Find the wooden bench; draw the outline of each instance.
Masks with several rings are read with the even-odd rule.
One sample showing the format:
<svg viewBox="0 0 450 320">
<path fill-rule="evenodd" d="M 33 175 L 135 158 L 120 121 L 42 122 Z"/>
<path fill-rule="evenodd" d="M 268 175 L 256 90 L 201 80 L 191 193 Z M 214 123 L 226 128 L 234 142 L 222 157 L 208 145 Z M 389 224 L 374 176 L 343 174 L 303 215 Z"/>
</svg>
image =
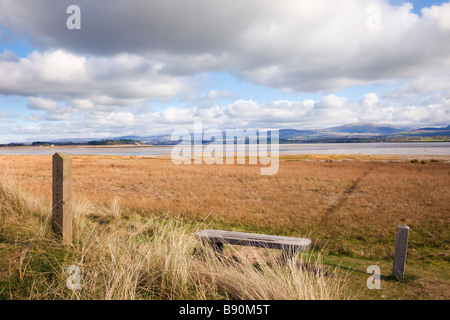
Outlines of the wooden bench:
<svg viewBox="0 0 450 320">
<path fill-rule="evenodd" d="M 277 249 L 281 249 L 282 253 L 283 261 L 292 260 L 300 252 L 309 250 L 311 247 L 311 240 L 303 238 L 290 237 L 270 235 L 218 230 L 209 230 L 211 229 L 201 231 L 195 234 L 196 238 L 212 245 L 216 252 L 223 254 L 223 244 L 238 245 L 251 246 L 256 247 Z"/>
</svg>

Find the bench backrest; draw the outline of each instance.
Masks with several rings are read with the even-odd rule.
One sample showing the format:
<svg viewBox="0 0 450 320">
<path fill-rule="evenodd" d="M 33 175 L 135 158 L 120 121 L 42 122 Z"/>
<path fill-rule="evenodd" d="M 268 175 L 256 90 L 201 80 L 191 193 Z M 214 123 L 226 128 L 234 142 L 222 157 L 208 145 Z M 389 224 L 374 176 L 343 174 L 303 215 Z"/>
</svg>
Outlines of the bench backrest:
<svg viewBox="0 0 450 320">
<path fill-rule="evenodd" d="M 305 251 L 310 249 L 311 245 L 311 240 L 303 238 L 288 237 L 272 235 L 268 235 L 251 233 L 217 230 L 211 230 L 209 229 L 196 233 L 196 237 L 201 238 L 205 238 L 210 241 L 216 243 L 222 243 L 234 245 L 242 245 L 258 247 L 279 249 L 286 250 Z"/>
</svg>

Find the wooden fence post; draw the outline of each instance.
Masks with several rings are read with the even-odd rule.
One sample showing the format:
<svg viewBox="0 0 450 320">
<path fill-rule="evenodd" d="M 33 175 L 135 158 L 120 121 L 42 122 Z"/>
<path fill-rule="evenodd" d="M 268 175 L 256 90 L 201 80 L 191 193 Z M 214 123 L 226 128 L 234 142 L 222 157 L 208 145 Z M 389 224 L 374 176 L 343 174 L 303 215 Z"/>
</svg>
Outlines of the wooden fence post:
<svg viewBox="0 0 450 320">
<path fill-rule="evenodd" d="M 409 226 L 399 225 L 397 231 L 394 258 L 393 270 L 392 275 L 396 278 L 400 280 L 404 278 L 405 267 L 407 248 L 408 239 L 409 231 Z"/>
<path fill-rule="evenodd" d="M 60 237 L 66 243 L 72 243 L 72 220 L 73 216 L 72 209 L 72 160 L 66 153 L 58 152 L 53 155 L 52 171 L 53 171 L 52 175 L 53 179 L 52 186 L 52 228 L 59 238 Z"/>
</svg>

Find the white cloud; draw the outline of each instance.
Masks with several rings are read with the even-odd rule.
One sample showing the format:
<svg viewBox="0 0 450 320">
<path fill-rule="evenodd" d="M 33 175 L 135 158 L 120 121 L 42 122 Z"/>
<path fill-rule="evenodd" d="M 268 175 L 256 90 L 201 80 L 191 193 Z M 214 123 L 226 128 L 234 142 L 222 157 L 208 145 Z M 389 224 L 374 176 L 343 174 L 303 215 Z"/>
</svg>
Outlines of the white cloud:
<svg viewBox="0 0 450 320">
<path fill-rule="evenodd" d="M 221 99 L 227 99 L 234 98 L 237 96 L 231 92 L 224 90 L 210 90 L 206 95 L 202 95 L 202 99 L 214 100 Z"/>
<path fill-rule="evenodd" d="M 188 90 L 192 86 L 181 77 L 174 77 L 159 73 L 159 65 L 141 57 L 125 54 L 109 57 L 92 58 L 88 59 L 62 50 L 56 50 L 42 53 L 35 51 L 25 58 L 0 60 L 0 79 L 8 79 L 0 82 L 0 93 L 27 96 L 41 96 L 48 100 L 75 100 L 74 105 L 83 109 L 105 105 L 110 106 L 120 106 L 139 103 L 152 98 L 171 98 Z M 29 104 L 29 108 L 36 108 L 47 109 L 53 107 L 47 102 L 33 100 Z"/>
<path fill-rule="evenodd" d="M 116 57 L 112 60 L 106 58 L 98 59 L 91 65 L 95 76 L 103 79 L 128 74 L 133 83 L 124 89 L 125 93 L 133 93 L 139 96 L 163 94 L 171 96 L 180 90 L 174 82 L 177 77 L 212 71 L 229 71 L 250 81 L 272 87 L 302 92 L 338 89 L 349 85 L 364 84 L 381 79 L 420 77 L 424 71 L 449 70 L 450 50 L 449 3 L 422 9 L 423 16 L 419 17 L 411 11 L 412 5 L 393 6 L 382 0 L 344 0 L 314 1 L 282 0 L 275 2 L 268 0 L 226 1 L 178 0 L 157 1 L 137 0 L 114 2 L 99 0 L 95 2 L 78 1 L 82 12 L 82 29 L 75 32 L 65 29 L 65 8 L 69 2 L 51 1 L 28 2 L 25 7 L 21 1 L 3 1 L 0 21 L 16 33 L 24 29 L 35 44 L 45 48 L 62 48 L 68 51 L 95 57 Z M 79 72 L 73 57 L 69 63 L 64 63 L 66 56 L 54 57 L 64 72 L 52 68 L 45 74 L 51 78 L 68 77 L 70 67 Z M 380 27 L 377 31 L 367 27 L 367 21 L 372 18 L 367 10 L 369 6 L 379 7 Z M 142 78 L 138 78 L 141 74 L 167 76 L 159 87 L 153 82 L 153 91 Z"/>
<path fill-rule="evenodd" d="M 421 11 L 423 15 L 425 18 L 433 23 L 434 22 L 438 24 L 442 29 L 446 30 L 450 30 L 450 3 L 445 3 L 440 6 L 432 6 L 429 8 L 423 8 Z"/>
<path fill-rule="evenodd" d="M 29 109 L 50 111 L 58 109 L 58 105 L 55 101 L 38 97 L 29 97 L 27 103 L 27 105 Z"/>
<path fill-rule="evenodd" d="M 40 114 L 34 113 L 27 117 L 27 120 L 33 122 L 38 122 L 42 120 L 42 116 Z"/>
<path fill-rule="evenodd" d="M 412 102 L 417 101 L 421 97 L 441 92 L 450 97 L 450 73 L 447 69 L 435 72 L 426 73 L 414 79 L 407 81 L 401 85 L 385 93 L 384 97 L 386 98 L 400 100 L 406 100 Z"/>
<path fill-rule="evenodd" d="M 290 101 L 282 100 L 261 104 L 251 100 L 239 100 L 227 105 L 215 105 L 208 108 L 193 107 L 183 108 L 172 106 L 160 111 L 148 111 L 137 113 L 129 110 L 123 111 L 119 110 L 110 112 L 104 111 L 96 111 L 77 114 L 75 122 L 70 107 L 57 109 L 57 112 L 51 111 L 47 113 L 44 118 L 37 114 L 30 115 L 29 121 L 37 121 L 36 126 L 21 127 L 17 126 L 9 131 L 19 136 L 34 136 L 33 140 L 43 140 L 57 139 L 63 137 L 77 138 L 100 137 L 114 137 L 126 135 L 156 135 L 164 133 L 170 134 L 174 129 L 182 127 L 190 129 L 195 121 L 202 121 L 204 129 L 213 128 L 224 129 L 228 128 L 257 129 L 265 128 L 280 129 L 286 128 L 305 129 L 313 129 L 322 128 L 355 122 L 374 122 L 401 126 L 414 127 L 432 125 L 448 125 L 450 121 L 450 99 L 444 99 L 437 103 L 422 105 L 392 105 L 382 100 L 374 93 L 370 93 L 363 96 L 359 103 L 351 103 L 347 99 L 333 95 L 325 96 L 319 100 Z M 38 122 L 51 117 L 55 121 Z"/>
</svg>

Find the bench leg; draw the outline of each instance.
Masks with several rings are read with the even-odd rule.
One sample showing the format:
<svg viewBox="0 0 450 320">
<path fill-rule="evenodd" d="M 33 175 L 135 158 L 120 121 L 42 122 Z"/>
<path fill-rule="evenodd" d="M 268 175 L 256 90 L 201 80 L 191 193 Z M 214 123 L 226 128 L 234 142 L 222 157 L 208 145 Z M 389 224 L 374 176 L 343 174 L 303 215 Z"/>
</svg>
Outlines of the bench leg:
<svg viewBox="0 0 450 320">
<path fill-rule="evenodd" d="M 223 243 L 218 243 L 204 239 L 203 242 L 205 245 L 209 246 L 213 247 L 212 248 L 217 254 L 222 255 L 223 253 Z"/>
<path fill-rule="evenodd" d="M 221 255 L 223 254 L 223 243 L 218 243 L 212 242 L 211 244 L 213 248 L 213 250 L 217 253 Z"/>
</svg>

